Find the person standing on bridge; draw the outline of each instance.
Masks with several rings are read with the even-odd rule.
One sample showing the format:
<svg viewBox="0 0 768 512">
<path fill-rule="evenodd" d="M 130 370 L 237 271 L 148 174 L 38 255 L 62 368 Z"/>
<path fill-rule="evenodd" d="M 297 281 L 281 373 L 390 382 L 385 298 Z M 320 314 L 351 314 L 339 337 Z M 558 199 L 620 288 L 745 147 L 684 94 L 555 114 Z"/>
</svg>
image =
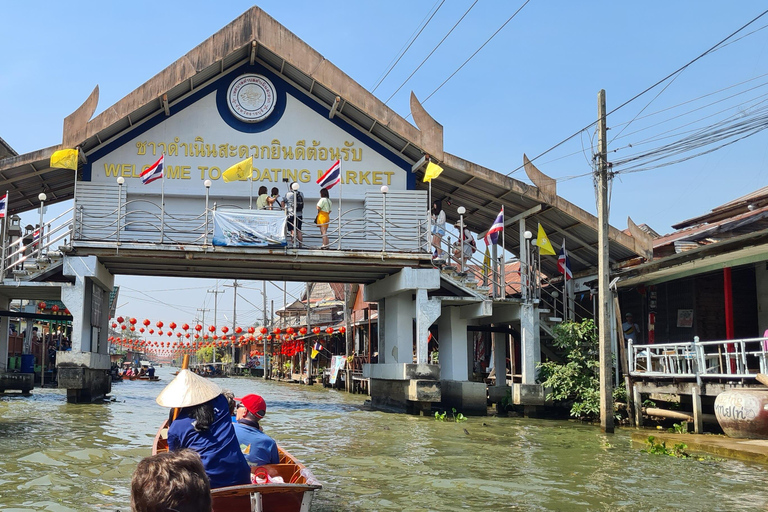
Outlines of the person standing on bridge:
<svg viewBox="0 0 768 512">
<path fill-rule="evenodd" d="M 263 210 L 270 209 L 275 199 L 268 195 L 268 191 L 266 186 L 260 186 L 258 192 L 258 196 L 256 202 L 256 210 Z"/>
<path fill-rule="evenodd" d="M 184 368 L 159 395 L 155 401 L 161 406 L 179 409 L 177 417 L 171 421 L 168 430 L 168 445 L 170 452 L 186 448 L 192 449 L 200 455 L 212 488 L 250 484 L 250 469 L 241 451 L 230 415 L 228 402 L 218 385 L 203 377 L 197 375 Z"/>
<path fill-rule="evenodd" d="M 432 205 L 431 211 L 432 231 L 432 245 L 434 249 L 433 258 L 436 259 L 444 259 L 443 252 L 441 246 L 442 242 L 442 238 L 445 234 L 445 228 L 446 218 L 445 213 L 442 208 L 442 204 L 440 200 L 435 200 Z"/>
<path fill-rule="evenodd" d="M 287 217 L 287 230 L 290 235 L 295 238 L 297 242 L 302 242 L 302 231 L 304 198 L 303 193 L 297 189 L 294 192 L 293 185 L 297 182 L 293 181 L 290 185 L 285 197 L 285 201 Z M 295 213 L 295 220 L 294 217 L 294 211 Z"/>
<path fill-rule="evenodd" d="M 332 207 L 332 203 L 329 197 L 329 192 L 327 188 L 322 188 L 320 192 L 321 197 L 317 204 L 318 213 L 316 219 L 316 223 L 319 227 L 323 243 L 322 248 L 327 248 L 329 244 L 329 240 L 327 235 L 327 231 L 330 220 L 330 214 Z"/>
</svg>

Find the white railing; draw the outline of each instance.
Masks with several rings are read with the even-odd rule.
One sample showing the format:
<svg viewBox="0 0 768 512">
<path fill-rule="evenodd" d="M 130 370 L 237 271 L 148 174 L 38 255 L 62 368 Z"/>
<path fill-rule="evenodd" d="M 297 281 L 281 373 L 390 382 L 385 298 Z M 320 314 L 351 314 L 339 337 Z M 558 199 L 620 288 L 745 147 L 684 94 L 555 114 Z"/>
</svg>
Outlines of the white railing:
<svg viewBox="0 0 768 512">
<path fill-rule="evenodd" d="M 735 340 L 701 341 L 695 340 L 691 342 L 642 345 L 635 345 L 629 340 L 627 354 L 630 374 L 634 376 L 697 378 L 755 378 L 757 373 L 768 373 L 768 338 L 749 338 Z"/>
<path fill-rule="evenodd" d="M 23 237 L 3 247 L 2 270 L 2 276 L 6 276 L 9 270 L 23 270 L 26 261 L 46 258 L 51 255 L 51 248 L 56 248 L 60 242 L 67 239 L 72 240 L 74 223 L 72 215 L 73 207 L 48 222 L 43 222 L 42 227 Z M 35 232 L 40 233 L 36 241 L 34 237 Z"/>
</svg>

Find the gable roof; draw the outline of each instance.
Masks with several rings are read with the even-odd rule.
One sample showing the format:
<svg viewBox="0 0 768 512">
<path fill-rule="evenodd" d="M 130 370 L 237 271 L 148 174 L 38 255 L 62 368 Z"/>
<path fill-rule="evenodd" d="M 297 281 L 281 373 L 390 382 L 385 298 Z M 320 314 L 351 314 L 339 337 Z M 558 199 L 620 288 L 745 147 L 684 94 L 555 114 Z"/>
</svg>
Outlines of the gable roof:
<svg viewBox="0 0 768 512">
<path fill-rule="evenodd" d="M 71 199 L 74 193 L 73 171 L 49 168 L 49 157 L 56 149 L 79 146 L 88 155 L 139 124 L 157 116 L 169 115 L 169 109 L 199 88 L 246 62 L 262 64 L 327 111 L 375 140 L 388 151 L 414 164 L 427 155 L 441 163 L 445 172 L 432 183 L 433 198 L 452 202 L 453 207 L 445 210 L 450 220 L 457 220 L 456 206 L 467 207 L 466 225 L 478 234 L 489 228 L 503 204 L 506 212 L 506 247 L 513 251 L 521 230 L 536 232 L 538 222 L 547 230 L 556 249 L 566 239 L 574 273 L 597 267 L 597 218 L 556 195 L 555 181 L 547 177 L 526 160 L 526 173 L 539 186 L 532 186 L 443 151 L 443 127 L 429 116 L 412 93 L 411 110 L 417 126 L 412 125 L 303 41 L 260 9 L 254 6 L 178 60 L 91 120 L 98 101 L 98 86 L 78 109 L 64 120 L 63 141 L 60 145 L 0 160 L 0 190 L 10 189 L 9 212 L 14 213 L 36 208 L 38 192 L 46 192 L 49 204 Z M 639 256 L 652 257 L 650 239 L 641 231 L 633 231 L 634 237 L 610 227 L 610 261 L 615 264 Z M 542 271 L 551 275 L 557 272 L 556 259 L 542 258 Z M 525 229 L 519 230 L 514 216 L 525 216 Z M 416 167 L 417 176 L 422 176 L 422 169 Z M 426 184 L 419 182 L 417 188 L 426 188 Z"/>
</svg>

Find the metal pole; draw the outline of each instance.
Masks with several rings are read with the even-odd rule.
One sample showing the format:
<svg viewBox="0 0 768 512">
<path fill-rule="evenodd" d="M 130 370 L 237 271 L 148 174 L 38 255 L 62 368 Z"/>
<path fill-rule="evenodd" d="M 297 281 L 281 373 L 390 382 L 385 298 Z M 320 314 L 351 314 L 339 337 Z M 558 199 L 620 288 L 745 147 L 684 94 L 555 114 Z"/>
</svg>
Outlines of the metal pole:
<svg viewBox="0 0 768 512">
<path fill-rule="evenodd" d="M 44 203 L 47 198 L 44 193 L 40 193 L 39 197 L 40 201 L 40 219 L 38 231 L 38 242 L 37 240 L 38 248 L 38 258 L 42 258 L 43 234 L 43 219 Z M 34 233 L 33 236 L 34 239 Z"/>
<path fill-rule="evenodd" d="M 312 366 L 311 359 L 307 350 L 308 346 L 309 334 L 311 332 L 310 325 L 311 325 L 310 320 L 310 292 L 311 290 L 310 285 L 307 281 L 306 286 L 307 314 L 307 328 L 308 336 L 305 341 L 305 350 L 307 365 L 307 384 L 310 385 L 312 384 L 311 373 Z"/>
<path fill-rule="evenodd" d="M 501 234 L 502 244 L 502 258 L 500 270 L 499 274 L 501 281 L 501 287 L 500 294 L 501 298 L 506 298 L 506 255 L 505 246 L 506 224 L 505 225 L 506 218 L 504 214 L 504 207 L 502 204 L 502 230 Z"/>
<path fill-rule="evenodd" d="M 222 290 L 218 290 L 218 279 L 216 285 L 216 290 L 208 290 L 208 293 L 214 293 L 214 317 L 213 326 L 216 327 L 217 321 L 217 310 L 218 294 L 225 292 Z M 214 343 L 213 350 L 213 363 L 217 362 L 216 361 L 216 348 Z M 218 328 L 216 328 L 215 333 Z"/>
<path fill-rule="evenodd" d="M 386 198 L 388 190 L 387 186 L 382 186 L 383 205 L 382 216 L 382 252 L 386 252 Z"/>
<path fill-rule="evenodd" d="M 464 232 L 463 213 L 460 216 L 460 253 L 459 257 L 460 263 L 460 272 L 464 272 Z"/>
<path fill-rule="evenodd" d="M 0 280 L 4 279 L 6 275 L 7 266 L 6 262 L 7 252 L 7 248 L 9 241 L 7 230 L 7 224 L 9 205 L 9 192 L 7 189 L 5 196 L 6 200 L 4 216 L 3 220 L 2 239 L 2 262 L 0 265 Z"/>
<path fill-rule="evenodd" d="M 119 189 L 118 194 L 117 222 L 116 240 L 116 244 L 119 248 L 120 242 L 120 233 L 121 227 L 120 223 L 121 219 L 122 201 L 122 188 L 124 180 L 118 179 L 118 185 Z"/>
<path fill-rule="evenodd" d="M 266 327 L 268 330 L 267 319 L 267 306 L 266 285 L 266 281 L 263 281 L 262 293 L 263 303 L 263 327 Z M 262 340 L 264 352 L 263 361 L 264 366 L 263 371 L 263 379 L 267 380 L 268 377 L 267 372 L 267 367 L 266 363 L 267 357 L 267 341 L 266 336 Z M 267 331 L 267 336 L 269 336 L 269 331 Z"/>
<path fill-rule="evenodd" d="M 204 247 L 207 246 L 208 239 L 209 217 L 209 192 L 211 184 L 211 180 L 206 180 L 204 183 L 206 189 L 205 196 L 205 228 L 204 243 Z"/>
<path fill-rule="evenodd" d="M 601 429 L 607 433 L 614 433 L 613 388 L 611 370 L 612 362 L 610 329 L 609 290 L 609 246 L 608 231 L 609 227 L 608 180 L 606 121 L 606 103 L 605 90 L 601 90 L 598 94 L 598 153 L 597 157 L 598 217 L 599 221 L 598 230 L 598 262 L 599 272 L 598 281 L 599 305 L 600 309 L 598 333 L 599 337 L 600 391 L 600 403 Z"/>
<path fill-rule="evenodd" d="M 160 237 L 160 244 L 164 243 L 164 216 L 165 212 L 164 197 L 164 178 L 165 172 L 161 176 L 161 214 Z"/>
</svg>

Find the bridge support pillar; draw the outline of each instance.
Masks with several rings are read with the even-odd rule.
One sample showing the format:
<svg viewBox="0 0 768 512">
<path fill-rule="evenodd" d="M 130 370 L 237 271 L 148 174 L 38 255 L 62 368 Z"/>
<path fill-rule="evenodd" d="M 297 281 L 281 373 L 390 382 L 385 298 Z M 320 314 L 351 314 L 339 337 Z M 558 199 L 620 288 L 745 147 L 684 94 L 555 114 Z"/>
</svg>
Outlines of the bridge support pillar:
<svg viewBox="0 0 768 512">
<path fill-rule="evenodd" d="M 441 375 L 441 404 L 447 411 L 453 408 L 466 415 L 487 415 L 487 399 L 485 382 L 470 382 L 471 368 L 473 358 L 472 349 L 472 340 L 467 328 L 470 319 L 491 316 L 493 305 L 491 301 L 484 301 L 479 303 L 463 306 L 443 306 L 438 322 L 438 337 L 440 344 L 439 356 Z"/>
<path fill-rule="evenodd" d="M 398 273 L 365 287 L 363 300 L 379 302 L 379 361 L 376 365 L 368 364 L 363 366 L 363 376 L 370 379 L 370 391 L 372 407 L 422 413 L 431 409 L 431 403 L 441 401 L 440 370 L 438 366 L 427 364 L 429 327 L 440 315 L 440 300 L 429 298 L 427 292 L 440 288 L 440 275 L 438 269 L 419 269 L 405 268 Z"/>
<path fill-rule="evenodd" d="M 98 260 L 95 256 L 81 257 L 65 256 L 63 264 L 63 274 L 75 277 L 75 283 L 71 285 L 63 284 L 61 294 L 62 300 L 72 315 L 72 350 L 57 353 L 58 387 L 67 389 L 67 401 L 72 402 L 91 402 L 103 397 L 111 391 L 110 363 L 108 333 L 108 298 L 114 284 L 114 277 Z"/>
<path fill-rule="evenodd" d="M 521 383 L 512 383 L 512 402 L 517 405 L 532 406 L 543 405 L 545 396 L 542 386 L 536 382 L 538 375 L 537 367 L 541 360 L 539 313 L 538 307 L 531 303 L 521 305 L 520 319 L 521 325 Z"/>
</svg>

